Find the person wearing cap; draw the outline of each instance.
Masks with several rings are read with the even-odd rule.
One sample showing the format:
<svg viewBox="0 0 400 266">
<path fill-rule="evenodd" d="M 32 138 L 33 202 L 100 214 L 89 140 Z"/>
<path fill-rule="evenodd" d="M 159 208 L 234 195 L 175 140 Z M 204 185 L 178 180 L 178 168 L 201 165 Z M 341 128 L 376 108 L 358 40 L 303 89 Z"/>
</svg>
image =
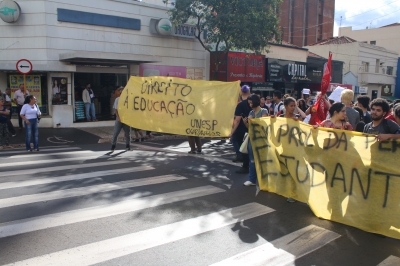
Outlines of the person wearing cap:
<svg viewBox="0 0 400 266">
<path fill-rule="evenodd" d="M 244 174 L 249 173 L 249 159 L 248 154 L 244 154 L 239 151 L 240 147 L 243 142 L 243 139 L 248 130 L 243 121 L 243 118 L 247 118 L 251 110 L 252 110 L 248 103 L 247 99 L 250 94 L 250 87 L 244 84 L 241 88 L 242 100 L 236 107 L 235 112 L 235 116 L 234 121 L 231 132 L 229 136 L 234 147 L 236 153 L 236 157 L 231 161 L 236 162 L 241 162 L 242 160 L 243 164 L 240 170 L 236 171 L 236 173 L 242 173 Z"/>
</svg>

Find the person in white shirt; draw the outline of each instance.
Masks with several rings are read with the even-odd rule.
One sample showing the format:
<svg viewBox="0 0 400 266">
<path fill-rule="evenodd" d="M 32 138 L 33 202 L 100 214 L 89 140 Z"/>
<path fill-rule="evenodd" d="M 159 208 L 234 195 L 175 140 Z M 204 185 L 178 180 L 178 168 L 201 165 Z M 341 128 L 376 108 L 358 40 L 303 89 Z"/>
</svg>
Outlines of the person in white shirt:
<svg viewBox="0 0 400 266">
<path fill-rule="evenodd" d="M 124 129 L 125 134 L 126 148 L 127 151 L 130 150 L 130 127 L 127 125 L 121 122 L 118 111 L 119 94 L 120 96 L 124 87 L 121 87 L 117 89 L 118 91 L 118 96 L 115 100 L 114 103 L 113 108 L 115 111 L 116 119 L 114 127 L 114 131 L 112 139 L 112 142 L 111 153 L 114 152 L 116 145 L 118 136 L 122 128 L 123 129 Z"/>
<path fill-rule="evenodd" d="M 82 98 L 85 105 L 85 112 L 87 121 L 97 121 L 95 114 L 94 98 L 94 94 L 92 89 L 91 88 L 91 84 L 88 83 L 85 88 L 82 92 Z"/>
<path fill-rule="evenodd" d="M 21 109 L 20 116 L 24 121 L 25 128 L 26 134 L 25 138 L 26 150 L 28 151 L 32 151 L 30 144 L 31 138 L 32 136 L 34 146 L 33 148 L 37 151 L 39 151 L 38 142 L 38 125 L 41 114 L 40 110 L 36 102 L 36 97 L 32 95 L 26 97 L 24 104 Z"/>
<path fill-rule="evenodd" d="M 25 98 L 30 95 L 28 90 L 24 90 L 24 85 L 22 84 L 20 84 L 19 88 L 14 94 L 14 98 L 13 100 L 14 102 L 17 106 L 17 113 L 20 114 L 22 107 L 24 104 Z M 22 130 L 22 120 L 20 116 L 18 116 L 19 126 L 19 130 Z"/>
</svg>

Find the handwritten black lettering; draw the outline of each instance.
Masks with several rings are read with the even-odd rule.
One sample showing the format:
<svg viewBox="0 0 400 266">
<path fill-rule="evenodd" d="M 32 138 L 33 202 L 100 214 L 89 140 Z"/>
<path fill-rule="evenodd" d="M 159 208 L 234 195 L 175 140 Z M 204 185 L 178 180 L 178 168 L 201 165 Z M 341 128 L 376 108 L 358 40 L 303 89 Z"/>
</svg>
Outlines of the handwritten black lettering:
<svg viewBox="0 0 400 266">
<path fill-rule="evenodd" d="M 353 189 L 353 184 L 355 175 L 356 176 L 359 182 L 360 187 L 363 195 L 364 199 L 367 199 L 368 197 L 369 192 L 370 188 L 371 178 L 372 169 L 369 169 L 368 173 L 367 186 L 366 190 L 365 190 L 358 171 L 356 168 L 353 168 L 352 171 L 350 187 L 349 195 L 352 195 Z"/>
<path fill-rule="evenodd" d="M 328 174 L 325 167 L 322 165 L 318 163 L 312 162 L 314 163 L 310 163 L 311 169 L 312 167 L 311 182 L 311 187 L 316 187 L 322 185 L 326 183 L 328 179 Z M 319 167 L 324 174 L 325 176 L 325 180 L 318 184 L 314 184 L 314 180 L 315 176 L 316 167 Z"/>
<path fill-rule="evenodd" d="M 386 184 L 384 198 L 383 207 L 385 208 L 387 203 L 389 192 L 389 187 L 390 177 L 400 177 L 400 175 L 398 175 L 390 173 L 380 172 L 379 171 L 374 173 L 377 175 L 385 175 L 386 177 Z"/>
<path fill-rule="evenodd" d="M 344 191 L 345 193 L 346 191 L 346 183 L 344 171 L 342 165 L 339 163 L 337 163 L 334 171 L 333 177 L 331 183 L 331 187 L 335 186 L 334 185 L 334 181 L 336 180 L 340 180 L 343 181 Z M 340 169 L 341 173 L 341 177 L 336 176 L 338 169 Z"/>
</svg>

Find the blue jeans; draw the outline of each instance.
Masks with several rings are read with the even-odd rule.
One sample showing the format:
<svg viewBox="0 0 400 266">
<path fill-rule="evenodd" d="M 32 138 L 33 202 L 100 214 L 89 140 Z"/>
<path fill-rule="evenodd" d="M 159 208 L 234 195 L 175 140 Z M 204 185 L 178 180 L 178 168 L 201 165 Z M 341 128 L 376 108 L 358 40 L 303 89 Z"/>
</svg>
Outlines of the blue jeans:
<svg viewBox="0 0 400 266">
<path fill-rule="evenodd" d="M 95 108 L 94 103 L 85 103 L 85 110 L 86 118 L 87 120 L 94 120 L 96 119 L 95 112 Z M 90 114 L 91 114 L 92 119 L 90 118 Z M 89 111 L 90 113 L 89 115 Z"/>
<path fill-rule="evenodd" d="M 125 133 L 126 145 L 127 148 L 130 147 L 130 128 L 128 125 L 124 124 L 119 121 L 116 120 L 115 123 L 114 128 L 114 132 L 112 140 L 112 146 L 116 146 L 118 136 L 121 130 L 122 129 L 123 129 Z"/>
<path fill-rule="evenodd" d="M 257 175 L 255 165 L 254 156 L 251 144 L 251 143 L 250 139 L 248 142 L 248 146 L 249 164 L 249 172 L 248 181 L 252 182 L 252 183 L 256 184 L 257 180 Z"/>
<path fill-rule="evenodd" d="M 30 150 L 31 149 L 30 144 L 31 138 L 32 136 L 34 147 L 34 149 L 38 149 L 38 122 L 37 118 L 33 119 L 29 119 L 29 126 L 24 120 L 24 123 L 26 134 L 25 138 L 26 150 Z"/>
</svg>

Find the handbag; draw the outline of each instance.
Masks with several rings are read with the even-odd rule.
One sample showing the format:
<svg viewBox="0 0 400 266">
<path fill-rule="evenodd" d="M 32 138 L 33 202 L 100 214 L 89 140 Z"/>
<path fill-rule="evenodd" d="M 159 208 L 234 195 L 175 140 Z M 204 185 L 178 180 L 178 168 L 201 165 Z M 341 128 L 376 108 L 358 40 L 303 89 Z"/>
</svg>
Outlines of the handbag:
<svg viewBox="0 0 400 266">
<path fill-rule="evenodd" d="M 248 154 L 248 145 L 249 137 L 248 133 L 245 133 L 244 140 L 243 138 L 243 143 L 241 145 L 239 150 L 241 153 Z"/>
</svg>

